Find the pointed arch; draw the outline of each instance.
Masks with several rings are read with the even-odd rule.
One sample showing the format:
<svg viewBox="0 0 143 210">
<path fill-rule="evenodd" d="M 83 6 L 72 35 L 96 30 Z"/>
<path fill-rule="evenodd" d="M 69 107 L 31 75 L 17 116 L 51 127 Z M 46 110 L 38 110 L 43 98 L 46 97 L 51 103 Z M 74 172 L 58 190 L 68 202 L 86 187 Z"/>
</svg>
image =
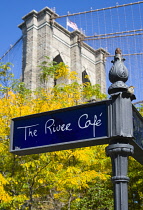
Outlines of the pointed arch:
<svg viewBox="0 0 143 210">
<path fill-rule="evenodd" d="M 52 60 L 55 61 L 58 65 L 58 63 L 63 62 L 63 60 L 60 54 L 59 54 Z"/>
<path fill-rule="evenodd" d="M 85 69 L 82 73 L 82 82 L 83 84 L 88 82 L 89 83 L 91 84 L 91 82 L 89 78 L 89 76 L 86 70 Z"/>
<path fill-rule="evenodd" d="M 60 64 L 58 63 L 63 62 L 63 60 L 60 54 L 59 54 L 52 60 L 57 63 L 54 64 Z M 57 80 L 58 79 L 54 78 L 54 86 L 57 85 Z"/>
</svg>

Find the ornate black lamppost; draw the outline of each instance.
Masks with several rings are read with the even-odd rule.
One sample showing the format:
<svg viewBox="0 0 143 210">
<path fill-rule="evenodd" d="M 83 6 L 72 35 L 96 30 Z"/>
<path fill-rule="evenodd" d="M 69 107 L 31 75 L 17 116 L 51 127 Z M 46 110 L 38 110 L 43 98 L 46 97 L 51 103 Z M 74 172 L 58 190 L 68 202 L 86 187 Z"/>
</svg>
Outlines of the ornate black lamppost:
<svg viewBox="0 0 143 210">
<path fill-rule="evenodd" d="M 128 71 L 124 64 L 124 59 L 122 56 L 121 51 L 118 47 L 115 51 L 114 61 L 112 61 L 113 65 L 109 73 L 109 79 L 112 84 L 111 85 L 108 90 L 108 92 L 111 96 L 112 102 L 111 110 L 112 108 L 112 131 L 110 145 L 106 147 L 106 154 L 111 157 L 113 174 L 112 181 L 114 185 L 114 210 L 128 210 L 128 184 L 129 178 L 127 177 L 128 165 L 128 156 L 132 155 L 134 151 L 134 147 L 129 144 L 129 139 L 133 137 L 133 130 L 132 109 L 132 105 L 131 101 L 135 98 L 134 94 L 128 91 L 128 87 L 125 83 L 128 79 Z"/>
</svg>

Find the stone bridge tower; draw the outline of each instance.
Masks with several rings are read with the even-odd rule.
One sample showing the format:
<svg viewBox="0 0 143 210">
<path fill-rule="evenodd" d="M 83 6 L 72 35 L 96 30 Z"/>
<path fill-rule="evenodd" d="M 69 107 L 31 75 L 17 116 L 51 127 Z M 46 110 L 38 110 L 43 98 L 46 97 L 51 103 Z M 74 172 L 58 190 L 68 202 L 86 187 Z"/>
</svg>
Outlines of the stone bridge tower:
<svg viewBox="0 0 143 210">
<path fill-rule="evenodd" d="M 36 89 L 40 85 L 39 80 L 39 72 L 40 70 L 38 66 L 45 58 L 46 55 L 52 60 L 59 62 L 63 62 L 68 65 L 71 71 L 76 71 L 80 79 L 80 82 L 84 82 L 83 75 L 88 74 L 91 84 L 101 84 L 101 92 L 106 93 L 105 63 L 105 59 L 107 52 L 103 49 L 94 49 L 85 43 L 79 41 L 83 35 L 81 32 L 77 31 L 70 32 L 63 27 L 55 21 L 50 18 L 59 16 L 47 7 L 38 12 L 34 10 L 29 13 L 23 17 L 23 23 L 20 24 L 19 27 L 22 31 L 23 35 L 23 46 L 22 75 L 22 79 L 26 84 L 26 86 L 32 90 Z"/>
</svg>

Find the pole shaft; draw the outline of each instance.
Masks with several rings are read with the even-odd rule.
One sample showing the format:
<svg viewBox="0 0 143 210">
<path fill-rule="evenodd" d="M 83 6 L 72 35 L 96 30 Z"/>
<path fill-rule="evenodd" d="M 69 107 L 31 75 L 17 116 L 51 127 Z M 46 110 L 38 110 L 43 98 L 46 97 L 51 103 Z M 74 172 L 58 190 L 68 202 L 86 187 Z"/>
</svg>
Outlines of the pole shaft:
<svg viewBox="0 0 143 210">
<path fill-rule="evenodd" d="M 129 144 L 122 144 L 118 143 L 116 144 L 112 144 L 107 147 L 106 146 L 106 151 L 107 155 L 111 157 L 112 165 L 112 170 L 113 174 L 112 181 L 114 185 L 114 210 L 128 210 L 128 186 L 129 178 L 127 177 L 128 165 L 128 156 L 132 155 L 133 151 L 133 146 Z"/>
</svg>

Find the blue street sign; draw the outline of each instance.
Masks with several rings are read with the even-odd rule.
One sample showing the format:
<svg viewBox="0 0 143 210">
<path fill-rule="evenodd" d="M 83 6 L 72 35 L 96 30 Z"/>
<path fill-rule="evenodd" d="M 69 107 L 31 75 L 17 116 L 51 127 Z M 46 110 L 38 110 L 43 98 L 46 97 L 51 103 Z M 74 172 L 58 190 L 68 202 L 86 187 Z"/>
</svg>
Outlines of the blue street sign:
<svg viewBox="0 0 143 210">
<path fill-rule="evenodd" d="M 99 102 L 82 105 L 72 107 L 58 110 L 20 117 L 12 119 L 11 124 L 11 141 L 10 152 L 20 155 L 39 153 L 51 151 L 55 151 L 65 149 L 69 149 L 94 145 L 108 143 L 108 104 L 109 100 Z"/>
<path fill-rule="evenodd" d="M 136 160 L 142 164 L 143 164 L 143 118 L 136 108 L 133 105 L 133 134 L 134 138 L 132 142 L 130 143 L 133 144 L 134 148 L 134 152 L 133 156 Z"/>
<path fill-rule="evenodd" d="M 135 139 L 134 140 L 136 143 L 137 144 L 143 149 L 143 117 L 139 115 L 138 111 L 137 110 L 135 111 L 134 109 L 133 114 L 133 135 Z"/>
</svg>

